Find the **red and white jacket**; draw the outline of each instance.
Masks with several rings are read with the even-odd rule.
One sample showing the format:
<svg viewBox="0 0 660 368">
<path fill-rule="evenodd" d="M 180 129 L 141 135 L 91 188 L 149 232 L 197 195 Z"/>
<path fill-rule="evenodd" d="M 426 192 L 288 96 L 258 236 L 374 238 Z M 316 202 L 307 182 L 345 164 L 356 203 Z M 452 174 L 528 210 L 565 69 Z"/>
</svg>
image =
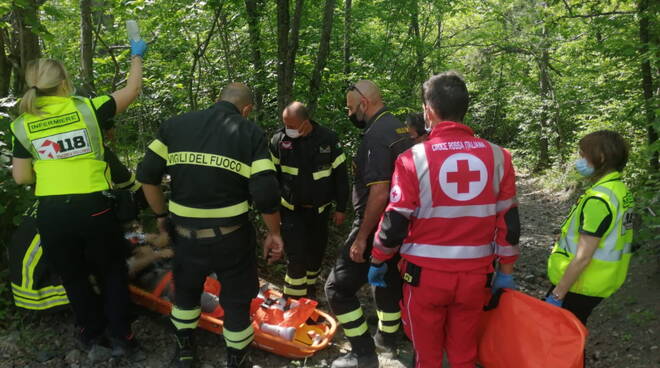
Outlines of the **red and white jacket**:
<svg viewBox="0 0 660 368">
<path fill-rule="evenodd" d="M 481 270 L 490 271 L 495 256 L 502 263 L 514 263 L 520 253 L 517 247 L 520 227 L 517 206 L 515 176 L 510 153 L 504 149 L 483 139 L 475 137 L 473 131 L 465 125 L 446 121 L 436 125 L 426 142 L 418 144 L 398 157 L 391 184 L 389 203 L 379 225 L 372 251 L 372 257 L 381 261 L 389 259 L 399 250 L 403 258 L 419 266 L 450 272 Z"/>
</svg>

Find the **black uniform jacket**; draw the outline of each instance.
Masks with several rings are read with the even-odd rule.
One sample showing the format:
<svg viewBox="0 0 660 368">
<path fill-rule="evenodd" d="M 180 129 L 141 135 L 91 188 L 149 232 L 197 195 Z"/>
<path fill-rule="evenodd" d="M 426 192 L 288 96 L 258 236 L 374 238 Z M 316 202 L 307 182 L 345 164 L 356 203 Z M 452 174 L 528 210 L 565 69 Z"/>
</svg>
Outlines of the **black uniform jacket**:
<svg viewBox="0 0 660 368">
<path fill-rule="evenodd" d="M 165 172 L 171 176 L 171 194 L 169 210 L 175 223 L 190 228 L 202 228 L 237 225 L 246 221 L 250 202 L 262 213 L 273 213 L 279 209 L 280 195 L 274 166 L 269 156 L 267 141 L 261 128 L 249 120 L 241 116 L 237 108 L 229 102 L 221 101 L 205 110 L 187 113 L 167 120 L 161 126 L 157 138 L 149 145 L 144 158 L 138 167 L 137 180 L 148 184 L 159 185 Z"/>
<path fill-rule="evenodd" d="M 282 205 L 292 210 L 297 206 L 311 206 L 323 209 L 330 203 L 334 201 L 338 212 L 345 212 L 349 194 L 349 186 L 346 159 L 336 135 L 333 131 L 311 120 L 313 129 L 309 135 L 293 139 L 285 135 L 284 127 L 274 134 L 270 143 L 270 151 L 277 170 L 282 196 Z"/>
</svg>

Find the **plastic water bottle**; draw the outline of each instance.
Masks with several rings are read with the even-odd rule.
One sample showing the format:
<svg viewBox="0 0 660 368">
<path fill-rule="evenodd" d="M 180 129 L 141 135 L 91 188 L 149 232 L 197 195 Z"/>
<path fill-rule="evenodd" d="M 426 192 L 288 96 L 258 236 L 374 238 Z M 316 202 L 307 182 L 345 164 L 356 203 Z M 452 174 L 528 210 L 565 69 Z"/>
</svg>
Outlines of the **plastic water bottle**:
<svg viewBox="0 0 660 368">
<path fill-rule="evenodd" d="M 137 22 L 134 20 L 127 20 L 126 23 L 126 27 L 129 40 L 138 41 L 141 39 Z"/>
<path fill-rule="evenodd" d="M 262 331 L 263 331 L 274 336 L 278 336 L 284 339 L 289 341 L 293 341 L 296 331 L 295 327 L 286 327 L 265 323 L 261 323 L 260 327 Z"/>
</svg>

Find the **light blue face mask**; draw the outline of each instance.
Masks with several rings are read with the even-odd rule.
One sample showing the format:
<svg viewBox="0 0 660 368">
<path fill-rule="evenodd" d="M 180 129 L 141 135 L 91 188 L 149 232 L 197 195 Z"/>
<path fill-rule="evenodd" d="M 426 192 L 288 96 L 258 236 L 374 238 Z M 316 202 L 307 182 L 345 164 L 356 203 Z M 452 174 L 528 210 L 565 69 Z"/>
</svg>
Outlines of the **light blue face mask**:
<svg viewBox="0 0 660 368">
<path fill-rule="evenodd" d="M 300 137 L 301 134 L 300 134 L 299 130 L 295 129 L 285 128 L 285 134 L 289 137 L 293 139 Z"/>
<path fill-rule="evenodd" d="M 584 158 L 579 158 L 575 163 L 575 167 L 579 174 L 586 177 L 593 175 L 595 169 L 589 165 L 588 161 Z"/>
</svg>

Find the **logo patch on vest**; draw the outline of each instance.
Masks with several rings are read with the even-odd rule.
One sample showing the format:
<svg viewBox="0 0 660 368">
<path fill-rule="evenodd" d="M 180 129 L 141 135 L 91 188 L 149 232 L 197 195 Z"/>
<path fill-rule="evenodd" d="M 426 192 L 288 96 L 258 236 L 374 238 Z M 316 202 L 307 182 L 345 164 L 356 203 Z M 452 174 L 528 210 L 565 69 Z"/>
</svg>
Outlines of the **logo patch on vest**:
<svg viewBox="0 0 660 368">
<path fill-rule="evenodd" d="M 280 143 L 282 149 L 288 149 L 286 150 L 292 149 L 292 142 L 290 141 L 282 141 L 281 144 Z"/>
<path fill-rule="evenodd" d="M 27 124 L 29 132 L 33 133 L 53 128 L 57 128 L 81 121 L 79 117 L 78 112 L 75 111 L 70 113 L 49 118 L 31 122 Z"/>
<path fill-rule="evenodd" d="M 396 186 L 393 186 L 390 192 L 390 202 L 392 203 L 396 203 L 400 201 L 402 196 L 402 192 L 400 187 L 398 185 L 394 185 Z"/>
<path fill-rule="evenodd" d="M 440 169 L 439 176 L 439 180 L 441 188 L 446 195 L 452 199 L 459 201 L 467 201 L 476 197 L 482 193 L 488 181 L 488 171 L 485 165 L 481 159 L 474 155 L 466 153 L 457 153 L 448 157 L 443 163 Z"/>
<path fill-rule="evenodd" d="M 81 129 L 79 130 L 53 135 L 31 141 L 40 159 L 44 160 L 53 159 L 63 159 L 85 154 L 92 152 L 86 129 Z"/>
<path fill-rule="evenodd" d="M 329 153 L 331 152 L 331 148 L 328 144 L 327 146 L 320 146 L 319 149 L 319 153 Z"/>
</svg>

